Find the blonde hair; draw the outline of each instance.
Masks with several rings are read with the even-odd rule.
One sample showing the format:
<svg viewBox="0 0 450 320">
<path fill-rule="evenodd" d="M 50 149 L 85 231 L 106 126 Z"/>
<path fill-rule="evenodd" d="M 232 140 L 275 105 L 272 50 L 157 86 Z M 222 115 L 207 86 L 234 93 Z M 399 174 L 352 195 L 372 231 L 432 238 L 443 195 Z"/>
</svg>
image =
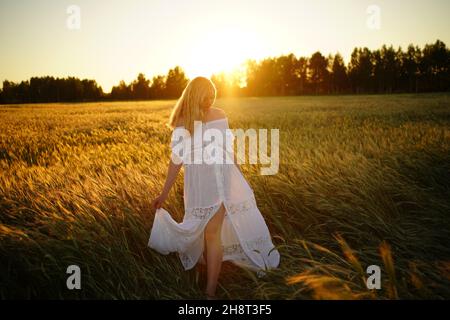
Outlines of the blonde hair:
<svg viewBox="0 0 450 320">
<path fill-rule="evenodd" d="M 194 129 L 194 121 L 204 121 L 207 109 L 201 108 L 201 103 L 208 97 L 212 95 L 214 96 L 214 102 L 216 98 L 216 89 L 213 83 L 210 79 L 203 77 L 196 77 L 188 83 L 181 96 L 176 103 L 172 111 L 167 125 L 171 128 L 175 128 L 179 122 L 180 118 L 183 118 L 184 126 L 192 136 Z"/>
</svg>

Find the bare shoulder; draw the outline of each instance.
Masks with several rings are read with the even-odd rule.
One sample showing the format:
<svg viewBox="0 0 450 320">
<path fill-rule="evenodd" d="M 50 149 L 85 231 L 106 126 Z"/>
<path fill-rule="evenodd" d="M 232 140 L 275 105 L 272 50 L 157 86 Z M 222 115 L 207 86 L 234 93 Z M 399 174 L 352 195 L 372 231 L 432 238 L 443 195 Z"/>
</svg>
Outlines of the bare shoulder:
<svg viewBox="0 0 450 320">
<path fill-rule="evenodd" d="M 226 114 L 222 109 L 214 107 L 211 107 L 208 112 L 206 116 L 207 119 L 205 120 L 209 121 L 220 120 L 218 119 L 226 118 Z"/>
</svg>

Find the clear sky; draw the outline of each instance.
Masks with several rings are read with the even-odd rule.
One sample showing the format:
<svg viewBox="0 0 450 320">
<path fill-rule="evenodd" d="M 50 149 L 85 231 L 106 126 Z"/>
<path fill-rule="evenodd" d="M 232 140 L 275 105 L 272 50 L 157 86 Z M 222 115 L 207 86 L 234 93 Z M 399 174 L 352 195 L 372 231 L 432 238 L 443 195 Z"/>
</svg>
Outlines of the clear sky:
<svg viewBox="0 0 450 320">
<path fill-rule="evenodd" d="M 166 72 L 177 65 L 182 67 L 190 78 L 200 75 L 209 76 L 214 72 L 232 70 L 248 58 L 256 59 L 290 53 L 300 56 L 308 56 L 318 50 L 325 54 L 340 52 L 347 61 L 353 48 L 357 46 L 366 46 L 372 49 L 378 48 L 383 44 L 406 47 L 410 42 L 422 46 L 440 39 L 450 46 L 450 0 L 285 0 L 268 1 L 258 0 L 122 0 L 0 0 L 0 82 L 6 79 L 17 82 L 36 76 L 50 75 L 60 77 L 72 76 L 96 79 L 106 93 L 122 79 L 129 83 L 141 71 L 149 78 Z M 80 28 L 72 30 L 66 25 L 70 15 L 66 10 L 71 4 L 80 7 Z M 371 4 L 380 7 L 380 29 L 369 28 L 367 24 L 370 14 L 366 11 Z"/>
</svg>

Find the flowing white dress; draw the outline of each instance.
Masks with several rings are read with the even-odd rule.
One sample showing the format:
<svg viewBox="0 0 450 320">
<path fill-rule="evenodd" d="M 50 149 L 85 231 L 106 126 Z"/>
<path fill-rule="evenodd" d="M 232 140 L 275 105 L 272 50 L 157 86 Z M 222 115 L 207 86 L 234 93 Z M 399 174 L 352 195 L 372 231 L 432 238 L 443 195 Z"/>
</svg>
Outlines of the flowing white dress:
<svg viewBox="0 0 450 320">
<path fill-rule="evenodd" d="M 278 267 L 280 259 L 279 252 L 274 246 L 266 223 L 256 204 L 253 191 L 235 163 L 195 163 L 186 160 L 200 147 L 199 143 L 193 142 L 190 136 L 181 134 L 176 130 L 187 132 L 183 127 L 178 127 L 173 130 L 171 144 L 172 156 L 183 162 L 184 172 L 184 197 L 185 213 L 182 223 L 177 223 L 166 210 L 161 208 L 156 211 L 149 239 L 148 246 L 162 254 L 166 255 L 172 252 L 177 252 L 185 270 L 189 270 L 196 265 L 204 251 L 204 228 L 223 203 L 226 210 L 221 232 L 221 237 L 223 249 L 223 261 L 229 260 L 238 266 L 251 269 L 260 275 L 264 275 L 266 270 Z M 218 129 L 223 133 L 224 141 L 234 141 L 234 136 L 229 129 L 227 117 L 203 123 L 194 127 L 194 140 L 202 137 L 206 129 Z M 175 136 L 182 136 L 183 142 L 192 142 L 192 148 L 182 155 L 173 150 L 177 142 Z M 203 151 L 207 145 L 202 140 Z"/>
</svg>

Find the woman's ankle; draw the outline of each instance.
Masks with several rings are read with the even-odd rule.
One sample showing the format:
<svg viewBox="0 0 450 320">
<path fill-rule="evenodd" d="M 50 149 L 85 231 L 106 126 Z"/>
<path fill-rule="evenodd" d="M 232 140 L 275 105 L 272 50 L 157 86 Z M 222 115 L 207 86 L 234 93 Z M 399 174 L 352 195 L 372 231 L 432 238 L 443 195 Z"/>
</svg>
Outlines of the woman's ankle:
<svg viewBox="0 0 450 320">
<path fill-rule="evenodd" d="M 217 300 L 217 298 L 216 294 L 210 294 L 206 292 L 205 293 L 206 300 Z"/>
<path fill-rule="evenodd" d="M 217 296 L 216 295 L 216 293 L 214 292 L 210 292 L 212 291 L 205 290 L 204 292 L 206 296 L 213 297 Z"/>
</svg>

